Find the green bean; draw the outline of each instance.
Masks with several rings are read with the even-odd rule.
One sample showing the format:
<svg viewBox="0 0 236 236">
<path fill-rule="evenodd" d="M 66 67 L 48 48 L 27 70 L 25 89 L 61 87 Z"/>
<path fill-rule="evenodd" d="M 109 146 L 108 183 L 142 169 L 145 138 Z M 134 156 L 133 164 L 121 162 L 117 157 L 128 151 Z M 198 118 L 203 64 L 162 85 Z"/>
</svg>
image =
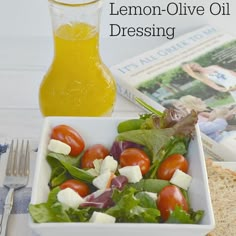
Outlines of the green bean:
<svg viewBox="0 0 236 236">
<path fill-rule="evenodd" d="M 136 130 L 140 129 L 141 125 L 143 124 L 144 120 L 140 119 L 129 119 L 131 120 L 127 120 L 120 123 L 117 128 L 118 133 L 126 132 L 127 131 Z"/>
<path fill-rule="evenodd" d="M 158 193 L 165 187 L 169 185 L 170 185 L 169 181 L 157 179 L 143 179 L 137 183 L 130 185 L 139 191 L 145 191 L 149 192 Z"/>
</svg>

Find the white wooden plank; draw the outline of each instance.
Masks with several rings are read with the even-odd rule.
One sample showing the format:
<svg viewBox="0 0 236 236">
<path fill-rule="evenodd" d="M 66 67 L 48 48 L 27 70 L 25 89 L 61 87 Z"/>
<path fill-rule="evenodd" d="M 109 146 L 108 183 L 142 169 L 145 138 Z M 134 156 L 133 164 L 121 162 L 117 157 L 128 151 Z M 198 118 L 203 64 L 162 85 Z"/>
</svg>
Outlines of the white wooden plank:
<svg viewBox="0 0 236 236">
<path fill-rule="evenodd" d="M 23 109 L 0 109 L 0 137 L 6 139 L 16 137 L 22 137 L 34 139 L 38 139 L 40 136 L 43 122 L 43 118 L 39 110 L 37 109 L 25 109 L 21 108 Z M 116 111 L 115 109 L 112 116 L 116 116 L 130 117 L 137 116 L 138 112 L 134 110 L 126 111 Z"/>
<path fill-rule="evenodd" d="M 41 70 L 46 71 L 50 64 L 52 60 L 53 54 L 53 46 L 52 37 L 43 37 L 38 36 L 38 37 L 34 36 L 30 37 L 16 36 L 15 37 L 11 36 L 6 36 L 4 37 L 0 37 L 0 70 L 30 70 L 28 69 L 37 70 Z"/>
<path fill-rule="evenodd" d="M 39 86 L 43 77 L 44 72 L 40 71 L 27 71 L 23 70 L 9 71 L 0 71 L 0 86 L 1 90 L 0 95 L 0 109 L 39 109 L 38 102 L 38 94 Z M 122 97 L 118 93 L 114 111 L 117 112 L 137 112 L 142 110 L 126 99 Z"/>
<path fill-rule="evenodd" d="M 43 118 L 40 113 L 39 110 L 35 109 L 0 109 L 0 137 L 7 139 L 7 138 L 20 137 L 30 138 L 34 139 L 38 139 L 40 136 L 42 126 Z"/>
<path fill-rule="evenodd" d="M 45 72 L 37 71 L 0 71 L 0 86 L 1 90 L 0 95 L 0 108 L 13 109 L 23 108 L 25 109 L 29 108 L 34 109 L 38 108 L 38 94 L 39 86 Z"/>
</svg>

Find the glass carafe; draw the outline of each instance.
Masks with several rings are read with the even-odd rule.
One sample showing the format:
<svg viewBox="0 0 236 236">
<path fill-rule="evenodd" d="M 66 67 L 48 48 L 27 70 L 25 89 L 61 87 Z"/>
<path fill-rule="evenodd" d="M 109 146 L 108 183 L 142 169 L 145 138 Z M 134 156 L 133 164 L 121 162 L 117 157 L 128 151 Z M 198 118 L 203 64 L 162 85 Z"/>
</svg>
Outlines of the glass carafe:
<svg viewBox="0 0 236 236">
<path fill-rule="evenodd" d="M 39 102 L 41 111 L 44 116 L 105 116 L 111 114 L 115 102 L 116 92 L 115 82 L 111 73 L 101 60 L 99 52 L 99 29 L 101 5 L 101 0 L 49 0 L 49 7 L 52 21 L 54 41 L 54 57 L 52 63 L 41 84 L 39 94 Z"/>
</svg>

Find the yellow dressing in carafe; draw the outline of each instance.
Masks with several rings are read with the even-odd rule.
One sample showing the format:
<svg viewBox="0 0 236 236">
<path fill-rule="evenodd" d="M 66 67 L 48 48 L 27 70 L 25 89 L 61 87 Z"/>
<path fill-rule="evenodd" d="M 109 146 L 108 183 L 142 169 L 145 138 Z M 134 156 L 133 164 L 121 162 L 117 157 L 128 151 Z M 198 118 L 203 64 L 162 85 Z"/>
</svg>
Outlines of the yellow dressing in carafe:
<svg viewBox="0 0 236 236">
<path fill-rule="evenodd" d="M 39 99 L 41 111 L 44 116 L 101 116 L 106 115 L 112 111 L 115 100 L 116 92 L 115 83 L 111 74 L 107 68 L 102 62 L 100 58 L 98 46 L 99 36 L 95 27 L 85 23 L 62 24 L 54 33 L 54 58 L 52 64 L 44 78 L 40 86 Z"/>
</svg>

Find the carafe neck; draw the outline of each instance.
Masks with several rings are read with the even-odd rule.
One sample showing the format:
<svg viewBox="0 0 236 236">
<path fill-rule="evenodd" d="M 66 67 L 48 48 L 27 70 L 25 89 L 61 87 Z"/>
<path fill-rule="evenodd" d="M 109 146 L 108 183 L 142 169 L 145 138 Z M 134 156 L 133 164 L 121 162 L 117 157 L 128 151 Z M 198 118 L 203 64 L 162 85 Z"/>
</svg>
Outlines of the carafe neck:
<svg viewBox="0 0 236 236">
<path fill-rule="evenodd" d="M 54 51 L 55 57 L 66 57 L 83 57 L 84 59 L 88 57 L 95 57 L 99 56 L 99 32 L 98 32 L 90 25 L 89 25 L 82 23 L 75 23 L 71 25 L 64 25 L 59 28 L 55 33 L 54 31 Z"/>
<path fill-rule="evenodd" d="M 59 54 L 80 54 L 81 56 L 86 55 L 94 55 L 99 54 L 98 50 L 99 46 L 99 30 L 101 7 L 101 0 L 49 0 L 49 7 L 51 16 L 54 39 L 55 57 Z"/>
</svg>

